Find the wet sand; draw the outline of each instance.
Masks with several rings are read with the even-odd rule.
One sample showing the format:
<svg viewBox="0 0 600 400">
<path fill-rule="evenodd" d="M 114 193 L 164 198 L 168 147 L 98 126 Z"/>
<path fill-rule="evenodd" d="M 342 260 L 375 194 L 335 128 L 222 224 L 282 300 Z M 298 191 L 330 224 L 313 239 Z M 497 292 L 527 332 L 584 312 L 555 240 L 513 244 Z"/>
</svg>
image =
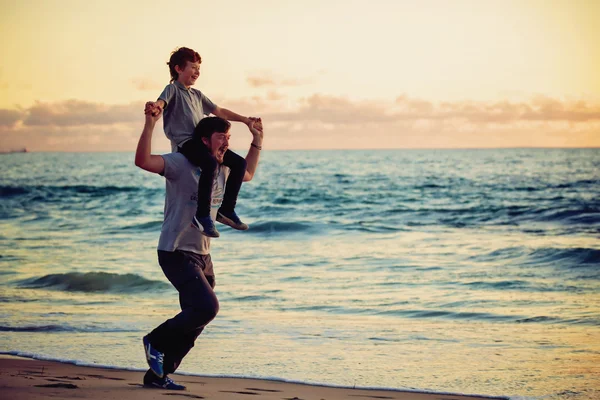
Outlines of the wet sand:
<svg viewBox="0 0 600 400">
<path fill-rule="evenodd" d="M 254 379 L 205 377 L 181 375 L 175 374 L 171 376 L 175 381 L 188 387 L 186 391 L 173 391 L 146 387 L 142 385 L 143 372 L 80 366 L 52 361 L 44 361 L 5 356 L 0 356 L 0 386 L 1 398 L 6 400 L 75 399 L 102 400 L 111 399 L 126 400 L 175 399 L 207 399 L 222 400 L 229 399 L 324 400 L 355 399 L 442 400 L 473 400 L 490 398 L 476 396 L 422 393 L 402 391 L 337 388 L 313 385 Z"/>
</svg>

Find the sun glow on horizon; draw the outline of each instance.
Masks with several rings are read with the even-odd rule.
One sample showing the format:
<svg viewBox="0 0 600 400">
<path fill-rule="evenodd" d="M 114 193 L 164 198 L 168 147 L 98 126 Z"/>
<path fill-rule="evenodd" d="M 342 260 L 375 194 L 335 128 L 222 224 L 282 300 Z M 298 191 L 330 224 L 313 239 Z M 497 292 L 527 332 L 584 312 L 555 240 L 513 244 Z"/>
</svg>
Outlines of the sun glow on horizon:
<svg viewBox="0 0 600 400">
<path fill-rule="evenodd" d="M 267 123 L 268 148 L 372 148 L 374 144 L 365 142 L 365 131 L 381 147 L 600 147 L 600 45 L 600 3 L 592 1 L 454 1 L 428 0 L 421 2 L 376 0 L 365 6 L 364 2 L 330 0 L 305 2 L 262 0 L 252 3 L 240 1 L 223 4 L 185 0 L 173 6 L 151 1 L 86 3 L 75 0 L 25 1 L 17 3 L 2 1 L 0 32 L 6 39 L 1 45 L 4 58 L 0 70 L 0 150 L 25 147 L 38 151 L 134 150 L 143 119 L 140 108 L 144 101 L 155 99 L 169 79 L 165 62 L 173 48 L 183 45 L 197 49 L 203 58 L 201 75 L 196 86 L 218 104 L 240 113 L 262 116 Z M 234 126 L 234 138 L 240 145 L 249 139 L 243 127 Z"/>
</svg>

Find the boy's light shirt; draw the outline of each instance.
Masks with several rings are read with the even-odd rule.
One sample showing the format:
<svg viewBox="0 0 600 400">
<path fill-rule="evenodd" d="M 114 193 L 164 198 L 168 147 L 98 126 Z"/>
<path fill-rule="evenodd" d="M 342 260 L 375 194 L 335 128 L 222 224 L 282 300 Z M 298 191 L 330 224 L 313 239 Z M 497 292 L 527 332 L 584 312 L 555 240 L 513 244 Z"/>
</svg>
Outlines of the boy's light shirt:
<svg viewBox="0 0 600 400">
<path fill-rule="evenodd" d="M 171 142 L 171 147 L 172 151 L 177 151 L 177 147 L 182 145 L 186 141 L 190 139 L 196 126 L 202 118 L 211 114 L 215 110 L 216 106 L 213 102 L 200 91 L 193 88 L 188 88 L 176 81 L 167 85 L 159 97 L 159 99 L 165 102 L 163 114 L 163 127 L 165 134 Z"/>
</svg>

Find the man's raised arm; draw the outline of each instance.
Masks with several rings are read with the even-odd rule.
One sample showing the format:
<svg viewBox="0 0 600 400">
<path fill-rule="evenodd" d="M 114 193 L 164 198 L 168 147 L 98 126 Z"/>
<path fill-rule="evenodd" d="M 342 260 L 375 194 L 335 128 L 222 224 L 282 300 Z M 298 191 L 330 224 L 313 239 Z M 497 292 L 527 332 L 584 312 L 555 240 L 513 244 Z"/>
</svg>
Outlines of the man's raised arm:
<svg viewBox="0 0 600 400">
<path fill-rule="evenodd" d="M 159 174 L 163 173 L 165 165 L 163 157 L 159 155 L 155 155 L 151 154 L 151 144 L 153 131 L 156 123 L 160 117 L 160 113 L 158 116 L 153 116 L 150 112 L 145 114 L 145 122 L 143 130 L 139 139 L 135 157 L 135 165 L 147 171 Z"/>
<path fill-rule="evenodd" d="M 250 181 L 253 177 L 257 168 L 260 156 L 260 151 L 262 150 L 263 136 L 263 132 L 262 121 L 260 119 L 251 122 L 248 126 L 253 136 L 253 139 L 246 157 L 245 158 L 247 165 L 245 174 L 243 180 L 245 182 Z"/>
</svg>

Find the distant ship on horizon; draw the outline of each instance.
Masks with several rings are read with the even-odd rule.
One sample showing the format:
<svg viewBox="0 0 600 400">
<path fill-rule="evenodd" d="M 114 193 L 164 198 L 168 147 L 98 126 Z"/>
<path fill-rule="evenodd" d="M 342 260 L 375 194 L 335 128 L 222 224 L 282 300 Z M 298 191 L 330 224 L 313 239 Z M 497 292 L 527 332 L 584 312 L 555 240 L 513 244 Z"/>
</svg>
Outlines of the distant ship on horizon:
<svg viewBox="0 0 600 400">
<path fill-rule="evenodd" d="M 20 149 L 4 150 L 0 150 L 0 154 L 20 153 L 28 153 L 28 151 L 26 147 L 24 147 Z"/>
</svg>

